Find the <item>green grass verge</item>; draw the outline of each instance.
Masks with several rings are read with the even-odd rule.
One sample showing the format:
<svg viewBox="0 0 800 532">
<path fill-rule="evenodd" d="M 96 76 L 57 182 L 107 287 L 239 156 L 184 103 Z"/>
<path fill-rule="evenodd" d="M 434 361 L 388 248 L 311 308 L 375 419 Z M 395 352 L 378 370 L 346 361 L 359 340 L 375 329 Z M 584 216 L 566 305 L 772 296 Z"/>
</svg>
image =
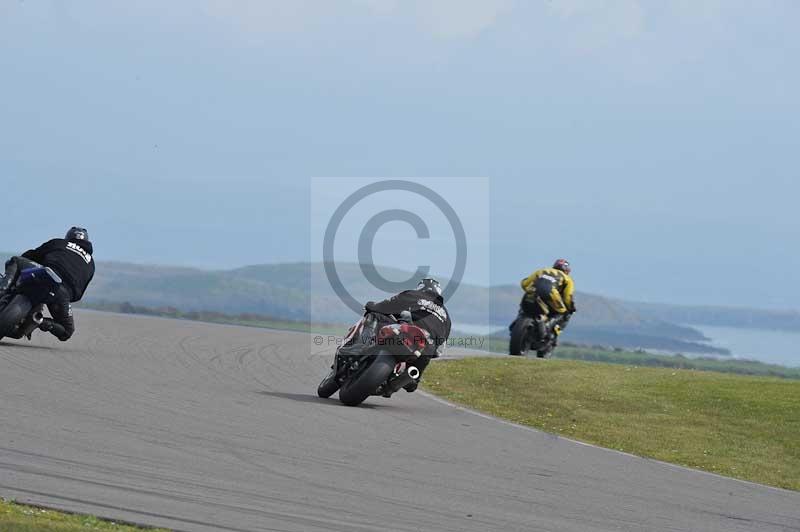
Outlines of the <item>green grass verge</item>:
<svg viewBox="0 0 800 532">
<path fill-rule="evenodd" d="M 752 360 L 706 357 L 689 357 L 682 355 L 672 355 L 656 354 L 645 351 L 632 351 L 621 349 L 585 346 L 570 344 L 565 342 L 557 347 L 552 358 L 590 361 L 629 365 L 721 372 L 745 375 L 778 377 L 790 379 L 800 379 L 800 367 L 789 367 Z M 490 338 L 485 345 L 488 351 L 499 353 L 508 353 L 508 339 Z"/>
<path fill-rule="evenodd" d="M 702 371 L 641 367 L 561 360 L 472 358 L 435 362 L 426 372 L 424 388 L 451 401 L 515 422 L 601 446 L 738 478 L 800 491 L 800 382 L 777 378 L 744 376 Z"/>
<path fill-rule="evenodd" d="M 68 514 L 50 510 L 18 504 L 0 499 L 0 531 L 5 532 L 72 532 L 95 531 L 132 532 L 145 530 L 166 532 L 166 529 L 144 529 L 104 520 L 91 516 Z"/>
</svg>

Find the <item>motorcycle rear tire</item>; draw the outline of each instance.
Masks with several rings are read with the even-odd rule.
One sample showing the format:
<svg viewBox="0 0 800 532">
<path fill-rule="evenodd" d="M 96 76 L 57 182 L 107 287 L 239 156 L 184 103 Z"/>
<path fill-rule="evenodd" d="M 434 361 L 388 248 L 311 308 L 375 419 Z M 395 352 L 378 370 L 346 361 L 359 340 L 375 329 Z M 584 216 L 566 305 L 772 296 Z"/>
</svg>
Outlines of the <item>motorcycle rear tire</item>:
<svg viewBox="0 0 800 532">
<path fill-rule="evenodd" d="M 0 311 L 0 338 L 11 335 L 12 331 L 21 323 L 32 309 L 32 304 L 25 295 L 15 295 Z"/>
<path fill-rule="evenodd" d="M 509 345 L 509 354 L 513 356 L 525 356 L 530 348 L 530 344 L 528 340 L 529 329 L 534 326 L 533 318 L 523 317 L 522 318 L 518 318 L 512 330 Z"/>
<path fill-rule="evenodd" d="M 369 367 L 364 370 L 352 380 L 345 382 L 339 391 L 339 398 L 342 403 L 348 406 L 357 406 L 376 392 L 379 386 L 386 381 L 396 364 L 394 357 L 387 355 L 377 355 Z"/>
</svg>

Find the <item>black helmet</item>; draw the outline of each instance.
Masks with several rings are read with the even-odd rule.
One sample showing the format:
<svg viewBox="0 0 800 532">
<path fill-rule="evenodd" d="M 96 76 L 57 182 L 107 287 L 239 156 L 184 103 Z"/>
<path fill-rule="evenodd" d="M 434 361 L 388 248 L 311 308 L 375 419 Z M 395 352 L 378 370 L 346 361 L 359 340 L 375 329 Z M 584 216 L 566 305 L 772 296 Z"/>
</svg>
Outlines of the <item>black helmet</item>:
<svg viewBox="0 0 800 532">
<path fill-rule="evenodd" d="M 84 228 L 72 226 L 74 227 L 70 228 L 65 237 L 66 240 L 76 240 L 89 241 L 88 231 Z"/>
<path fill-rule="evenodd" d="M 424 278 L 419 281 L 417 286 L 417 290 L 432 292 L 438 296 L 442 297 L 442 290 L 441 285 L 436 279 L 430 278 Z"/>
</svg>

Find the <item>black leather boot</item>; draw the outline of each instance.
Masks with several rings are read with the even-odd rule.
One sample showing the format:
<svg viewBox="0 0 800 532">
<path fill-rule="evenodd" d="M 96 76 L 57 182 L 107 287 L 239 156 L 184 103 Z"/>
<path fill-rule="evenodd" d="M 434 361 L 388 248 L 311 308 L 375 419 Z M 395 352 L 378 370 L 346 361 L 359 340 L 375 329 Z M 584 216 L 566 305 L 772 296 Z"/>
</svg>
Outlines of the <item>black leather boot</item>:
<svg viewBox="0 0 800 532">
<path fill-rule="evenodd" d="M 409 393 L 413 392 L 417 389 L 419 384 L 418 379 L 417 381 L 413 381 L 405 386 L 404 385 L 404 390 Z"/>
</svg>

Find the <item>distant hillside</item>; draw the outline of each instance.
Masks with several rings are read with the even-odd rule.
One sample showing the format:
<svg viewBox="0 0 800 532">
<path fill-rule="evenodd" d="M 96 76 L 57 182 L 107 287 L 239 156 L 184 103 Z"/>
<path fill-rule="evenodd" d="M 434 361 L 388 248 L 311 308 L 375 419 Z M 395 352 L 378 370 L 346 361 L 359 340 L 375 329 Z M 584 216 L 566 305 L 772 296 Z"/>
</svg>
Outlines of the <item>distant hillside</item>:
<svg viewBox="0 0 800 532">
<path fill-rule="evenodd" d="M 309 296 L 306 280 L 296 284 L 292 278 L 303 274 L 303 265 L 282 265 L 275 268 L 275 281 L 262 281 L 247 274 L 248 269 L 227 271 L 208 271 L 191 268 L 137 265 L 115 262 L 98 263 L 96 278 L 86 297 L 86 302 L 99 301 L 129 302 L 133 304 L 154 307 L 174 307 L 189 311 L 215 311 L 234 314 L 239 313 L 255 313 L 297 320 L 308 320 Z"/>
<path fill-rule="evenodd" d="M 693 306 L 662 304 L 623 302 L 624 305 L 647 319 L 665 320 L 677 323 L 686 323 L 698 325 L 702 325 L 800 332 L 800 312 L 785 310 L 771 310 L 710 306 Z"/>
<path fill-rule="evenodd" d="M 124 302 L 151 307 L 174 307 L 189 311 L 215 311 L 234 314 L 253 313 L 289 320 L 305 320 L 318 322 L 350 324 L 355 316 L 339 299 L 329 286 L 322 264 L 299 263 L 251 266 L 227 271 L 209 271 L 187 268 L 136 265 L 114 262 L 99 264 L 96 281 L 87 295 L 87 302 Z M 696 330 L 645 317 L 617 302 L 595 295 L 578 293 L 579 311 L 570 327 L 569 336 L 573 341 L 633 348 L 641 347 L 690 352 L 720 352 L 700 343 L 706 339 Z M 490 289 L 464 283 L 448 304 L 456 326 L 481 325 L 489 324 L 504 328 L 515 317 L 521 292 L 517 286 L 501 286 Z M 364 279 L 358 264 L 337 264 L 337 270 L 344 284 L 359 303 L 384 297 Z M 399 279 L 408 278 L 410 273 L 390 268 L 381 268 L 382 274 L 389 278 Z"/>
<path fill-rule="evenodd" d="M 99 262 L 96 277 L 84 300 L 85 304 L 126 303 L 153 308 L 171 307 L 190 312 L 207 311 L 235 314 L 250 313 L 286 320 L 349 324 L 356 317 L 339 299 L 330 287 L 321 264 L 296 263 L 257 265 L 223 271 L 200 270 L 196 268 L 134 264 L 121 262 Z M 611 345 L 630 348 L 638 347 L 690 352 L 720 352 L 700 343 L 707 339 L 698 331 L 643 312 L 623 302 L 585 293 L 577 293 L 579 310 L 569 328 L 569 340 L 590 344 Z M 521 293 L 519 286 L 509 285 L 487 288 L 463 283 L 448 305 L 456 326 L 469 330 L 470 325 L 491 325 L 503 330 L 515 317 Z M 358 264 L 337 264 L 337 270 L 344 284 L 359 302 L 379 299 L 385 295 L 377 292 L 364 278 Z M 410 272 L 382 267 L 380 272 L 388 278 L 402 279 L 410 277 Z"/>
</svg>

